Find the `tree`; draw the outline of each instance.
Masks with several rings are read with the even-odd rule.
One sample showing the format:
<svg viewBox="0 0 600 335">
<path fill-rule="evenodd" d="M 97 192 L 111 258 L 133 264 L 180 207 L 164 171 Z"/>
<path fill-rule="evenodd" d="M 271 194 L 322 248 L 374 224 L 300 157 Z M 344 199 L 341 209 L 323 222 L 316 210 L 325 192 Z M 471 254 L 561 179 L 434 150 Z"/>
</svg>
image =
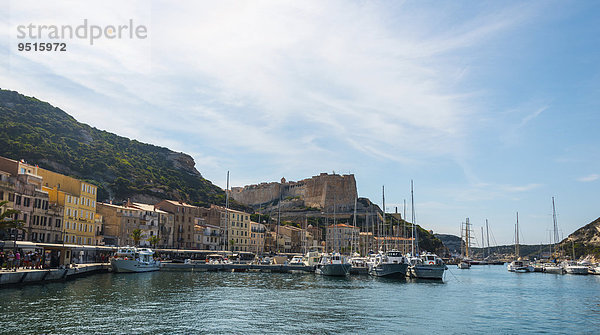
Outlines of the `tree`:
<svg viewBox="0 0 600 335">
<path fill-rule="evenodd" d="M 0 213 L 0 231 L 4 231 L 10 229 L 22 229 L 24 222 L 23 220 L 16 219 L 17 215 L 21 212 L 19 210 L 11 209 L 6 209 Z M 0 201 L 0 209 L 6 205 L 9 201 Z"/>
<path fill-rule="evenodd" d="M 234 250 L 235 242 L 234 238 L 233 240 L 232 238 L 229 242 L 229 244 L 232 252 Z"/>
<path fill-rule="evenodd" d="M 154 247 L 152 248 L 156 248 L 156 246 L 160 240 L 159 236 L 158 235 L 154 235 L 145 240 L 147 241 Z"/>
<path fill-rule="evenodd" d="M 131 234 L 131 238 L 133 239 L 135 246 L 139 246 L 139 243 L 142 238 L 142 230 L 140 229 L 134 229 Z"/>
</svg>

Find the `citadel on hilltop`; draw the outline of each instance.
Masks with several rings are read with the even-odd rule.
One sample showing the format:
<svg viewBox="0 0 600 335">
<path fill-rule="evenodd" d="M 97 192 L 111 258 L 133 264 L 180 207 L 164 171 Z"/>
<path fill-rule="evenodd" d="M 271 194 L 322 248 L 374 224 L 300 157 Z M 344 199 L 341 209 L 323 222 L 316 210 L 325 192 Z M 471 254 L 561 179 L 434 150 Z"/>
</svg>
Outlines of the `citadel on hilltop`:
<svg viewBox="0 0 600 335">
<path fill-rule="evenodd" d="M 354 208 L 354 204 L 357 194 L 356 182 L 353 174 L 344 175 L 334 174 L 322 173 L 316 176 L 298 181 L 287 181 L 283 178 L 278 182 L 263 183 L 232 188 L 231 195 L 234 200 L 241 203 L 255 208 L 277 204 L 278 200 L 292 202 L 294 207 L 302 207 L 330 211 L 335 210 L 339 212 L 346 212 Z"/>
</svg>

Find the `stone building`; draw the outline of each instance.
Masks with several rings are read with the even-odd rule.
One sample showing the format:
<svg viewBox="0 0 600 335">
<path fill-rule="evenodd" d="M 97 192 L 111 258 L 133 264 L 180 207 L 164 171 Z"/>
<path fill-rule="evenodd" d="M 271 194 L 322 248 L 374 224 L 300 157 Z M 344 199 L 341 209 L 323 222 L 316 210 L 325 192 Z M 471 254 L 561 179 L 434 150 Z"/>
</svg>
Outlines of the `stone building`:
<svg viewBox="0 0 600 335">
<path fill-rule="evenodd" d="M 253 252 L 257 254 L 262 254 L 265 250 L 265 236 L 267 232 L 264 224 L 259 223 L 255 222 L 251 222 L 251 247 L 249 251 Z"/>
<path fill-rule="evenodd" d="M 195 248 L 202 250 L 220 250 L 221 246 L 221 229 L 219 226 L 209 225 L 205 223 L 203 219 L 197 219 L 197 222 L 194 228 L 195 230 Z"/>
<path fill-rule="evenodd" d="M 357 197 L 356 182 L 353 174 L 344 175 L 321 173 L 320 175 L 295 182 L 288 181 L 284 178 L 279 182 L 264 183 L 242 187 L 233 187 L 230 193 L 233 199 L 239 202 L 250 206 L 257 207 L 282 200 L 289 199 L 299 199 L 301 206 L 331 211 L 335 208 L 337 212 L 343 212 L 351 210 Z"/>
<path fill-rule="evenodd" d="M 326 232 L 326 251 L 333 251 L 343 253 L 350 253 L 350 251 L 358 251 L 359 243 L 360 229 L 357 227 L 345 224 L 335 224 L 327 227 Z"/>
<path fill-rule="evenodd" d="M 195 248 L 194 233 L 194 226 L 197 218 L 202 218 L 205 209 L 182 202 L 170 200 L 164 200 L 154 205 L 156 208 L 174 215 L 173 244 L 177 249 L 191 249 Z"/>
</svg>

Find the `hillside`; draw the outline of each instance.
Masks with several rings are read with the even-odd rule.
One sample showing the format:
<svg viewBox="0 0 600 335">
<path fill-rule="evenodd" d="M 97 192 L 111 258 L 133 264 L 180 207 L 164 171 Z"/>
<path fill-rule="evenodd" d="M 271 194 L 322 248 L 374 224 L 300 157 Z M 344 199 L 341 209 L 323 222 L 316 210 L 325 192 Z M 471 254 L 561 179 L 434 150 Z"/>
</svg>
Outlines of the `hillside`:
<svg viewBox="0 0 600 335">
<path fill-rule="evenodd" d="M 561 250 L 564 255 L 571 256 L 575 253 L 575 258 L 580 258 L 581 256 L 592 255 L 596 260 L 600 260 L 600 218 L 599 218 L 580 228 L 571 234 L 559 244 L 559 250 Z"/>
<path fill-rule="evenodd" d="M 434 234 L 434 236 L 440 240 L 446 248 L 448 248 L 450 252 L 456 254 L 460 254 L 462 241 L 460 237 L 454 235 L 446 234 Z"/>
<path fill-rule="evenodd" d="M 98 200 L 103 201 L 111 199 L 117 201 L 129 198 L 140 201 L 155 201 L 159 199 L 176 199 L 199 205 L 210 203 L 224 204 L 224 191 L 207 180 L 195 169 L 193 158 L 187 154 L 174 152 L 166 148 L 143 143 L 110 133 L 79 122 L 62 110 L 35 98 L 25 96 L 13 91 L 0 90 L 0 155 L 14 159 L 24 159 L 29 163 L 64 174 L 89 181 L 99 187 Z"/>
</svg>

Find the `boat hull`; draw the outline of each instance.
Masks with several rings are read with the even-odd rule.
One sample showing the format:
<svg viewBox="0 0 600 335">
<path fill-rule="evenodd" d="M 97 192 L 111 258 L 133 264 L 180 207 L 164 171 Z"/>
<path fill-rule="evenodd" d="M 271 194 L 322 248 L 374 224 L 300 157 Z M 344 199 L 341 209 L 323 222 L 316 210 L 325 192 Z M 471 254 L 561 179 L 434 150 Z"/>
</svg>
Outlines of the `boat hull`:
<svg viewBox="0 0 600 335">
<path fill-rule="evenodd" d="M 471 268 L 471 264 L 466 262 L 461 262 L 458 264 L 458 268 L 461 269 L 469 269 Z"/>
<path fill-rule="evenodd" d="M 408 269 L 408 264 L 398 263 L 383 263 L 373 267 L 369 272 L 372 276 L 380 277 L 393 278 L 398 278 L 405 277 Z"/>
<path fill-rule="evenodd" d="M 351 266 L 350 264 L 319 264 L 316 269 L 314 273 L 326 276 L 346 276 L 350 270 Z"/>
<path fill-rule="evenodd" d="M 160 262 L 146 263 L 135 260 L 115 259 L 111 259 L 110 263 L 113 270 L 113 272 L 122 273 L 130 273 L 145 272 L 158 271 L 160 268 Z"/>
<path fill-rule="evenodd" d="M 352 266 L 349 271 L 350 274 L 353 275 L 368 275 L 369 273 L 369 269 L 366 267 L 358 267 Z"/>
<path fill-rule="evenodd" d="M 410 269 L 410 276 L 414 278 L 421 279 L 432 279 L 441 280 L 443 279 L 444 271 L 446 270 L 446 266 L 434 265 L 413 265 Z"/>
<path fill-rule="evenodd" d="M 567 266 L 566 269 L 565 268 L 567 274 L 586 275 L 590 273 L 589 272 L 588 268 L 583 266 Z"/>
<path fill-rule="evenodd" d="M 565 271 L 562 267 L 554 266 L 548 266 L 543 268 L 545 273 L 556 274 L 564 274 L 565 272 Z"/>
</svg>

